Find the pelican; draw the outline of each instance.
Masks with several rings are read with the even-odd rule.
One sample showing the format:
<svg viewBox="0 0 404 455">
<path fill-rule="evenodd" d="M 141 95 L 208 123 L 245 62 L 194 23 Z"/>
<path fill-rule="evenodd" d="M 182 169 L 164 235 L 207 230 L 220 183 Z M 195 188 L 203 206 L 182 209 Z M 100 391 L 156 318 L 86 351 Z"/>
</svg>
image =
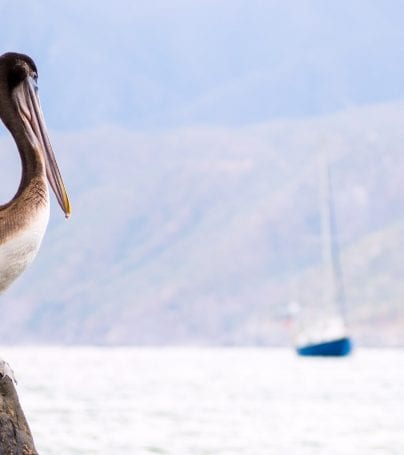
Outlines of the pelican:
<svg viewBox="0 0 404 455">
<path fill-rule="evenodd" d="M 15 53 L 7 53 L 0 56 L 0 118 L 13 136 L 21 159 L 22 169 L 20 184 L 14 197 L 8 202 L 0 206 L 0 294 L 26 269 L 38 252 L 49 218 L 49 195 L 47 179 L 58 201 L 67 218 L 71 211 L 69 200 L 47 133 L 37 91 L 37 68 L 32 59 L 26 55 Z M 13 386 L 13 373 L 7 363 L 0 359 L 0 453 L 36 453 L 29 430 Z M 15 452 L 20 447 L 24 447 L 28 450 Z"/>
<path fill-rule="evenodd" d="M 16 143 L 22 164 L 22 172 L 20 184 L 14 197 L 7 203 L 0 206 L 0 293 L 4 291 L 24 270 L 28 264 L 32 262 L 40 246 L 49 218 L 49 192 L 46 180 L 48 180 L 66 217 L 70 215 L 70 204 L 47 133 L 37 91 L 37 69 L 32 59 L 26 55 L 14 53 L 7 53 L 0 56 L 0 118 L 11 133 Z"/>
</svg>

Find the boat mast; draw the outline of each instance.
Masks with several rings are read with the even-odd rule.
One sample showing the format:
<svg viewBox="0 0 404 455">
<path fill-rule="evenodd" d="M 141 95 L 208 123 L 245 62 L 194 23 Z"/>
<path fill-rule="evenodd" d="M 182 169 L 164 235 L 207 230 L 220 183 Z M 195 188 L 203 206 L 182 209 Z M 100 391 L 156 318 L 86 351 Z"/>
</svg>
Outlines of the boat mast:
<svg viewBox="0 0 404 455">
<path fill-rule="evenodd" d="M 324 302 L 326 306 L 337 305 L 340 314 L 344 321 L 346 321 L 346 313 L 345 296 L 339 250 L 337 231 L 337 227 L 334 204 L 333 191 L 330 172 L 330 169 L 326 147 L 323 147 L 320 158 L 320 193 L 322 249 L 322 253 L 324 269 L 324 284 L 323 288 L 324 296 Z"/>
</svg>

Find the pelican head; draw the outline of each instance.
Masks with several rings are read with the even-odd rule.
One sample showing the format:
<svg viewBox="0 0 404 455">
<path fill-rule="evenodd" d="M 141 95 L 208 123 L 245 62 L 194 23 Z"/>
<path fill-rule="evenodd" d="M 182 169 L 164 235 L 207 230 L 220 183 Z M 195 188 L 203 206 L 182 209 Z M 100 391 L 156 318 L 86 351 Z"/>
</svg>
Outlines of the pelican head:
<svg viewBox="0 0 404 455">
<path fill-rule="evenodd" d="M 37 86 L 38 71 L 34 62 L 30 57 L 23 54 L 13 53 L 7 53 L 0 56 L 0 117 L 12 134 L 21 153 L 21 148 L 27 149 L 39 155 L 40 159 L 46 170 L 46 175 L 58 201 L 67 218 L 71 211 L 69 199 L 49 140 L 45 123 L 40 105 Z"/>
</svg>

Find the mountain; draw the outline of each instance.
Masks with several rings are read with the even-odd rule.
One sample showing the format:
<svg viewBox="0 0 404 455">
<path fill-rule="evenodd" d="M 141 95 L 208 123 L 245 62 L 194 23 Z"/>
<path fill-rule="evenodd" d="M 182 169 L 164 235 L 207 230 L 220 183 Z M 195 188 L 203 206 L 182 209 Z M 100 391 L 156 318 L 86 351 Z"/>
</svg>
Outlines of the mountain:
<svg viewBox="0 0 404 455">
<path fill-rule="evenodd" d="M 283 318 L 289 302 L 297 298 L 303 305 L 318 298 L 321 279 L 319 202 L 318 191 L 318 156 L 325 147 L 329 153 L 346 290 L 353 332 L 359 343 L 376 344 L 401 344 L 404 338 L 399 328 L 404 316 L 401 300 L 404 292 L 401 276 L 404 265 L 404 180 L 403 129 L 404 103 L 393 103 L 346 110 L 336 114 L 302 120 L 269 122 L 241 128 L 186 127 L 143 134 L 114 126 L 73 133 L 51 132 L 52 141 L 72 200 L 73 212 L 71 220 L 65 221 L 54 200 L 50 226 L 36 262 L 0 299 L 0 331 L 3 342 L 131 344 L 280 344 L 289 342 Z M 4 158 L 4 200 L 16 188 L 18 165 L 11 141 L 3 136 L 0 145 Z"/>
</svg>

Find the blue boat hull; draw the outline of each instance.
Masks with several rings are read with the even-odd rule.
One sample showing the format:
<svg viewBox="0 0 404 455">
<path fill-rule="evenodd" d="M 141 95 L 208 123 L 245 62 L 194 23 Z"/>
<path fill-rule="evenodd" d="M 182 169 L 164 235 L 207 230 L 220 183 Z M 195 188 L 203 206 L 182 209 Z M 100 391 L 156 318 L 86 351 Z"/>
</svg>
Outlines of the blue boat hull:
<svg viewBox="0 0 404 455">
<path fill-rule="evenodd" d="M 297 353 L 302 356 L 325 356 L 336 357 L 349 355 L 352 350 L 352 343 L 349 337 L 343 337 L 342 338 L 324 342 L 309 345 L 301 346 L 296 348 Z"/>
</svg>

